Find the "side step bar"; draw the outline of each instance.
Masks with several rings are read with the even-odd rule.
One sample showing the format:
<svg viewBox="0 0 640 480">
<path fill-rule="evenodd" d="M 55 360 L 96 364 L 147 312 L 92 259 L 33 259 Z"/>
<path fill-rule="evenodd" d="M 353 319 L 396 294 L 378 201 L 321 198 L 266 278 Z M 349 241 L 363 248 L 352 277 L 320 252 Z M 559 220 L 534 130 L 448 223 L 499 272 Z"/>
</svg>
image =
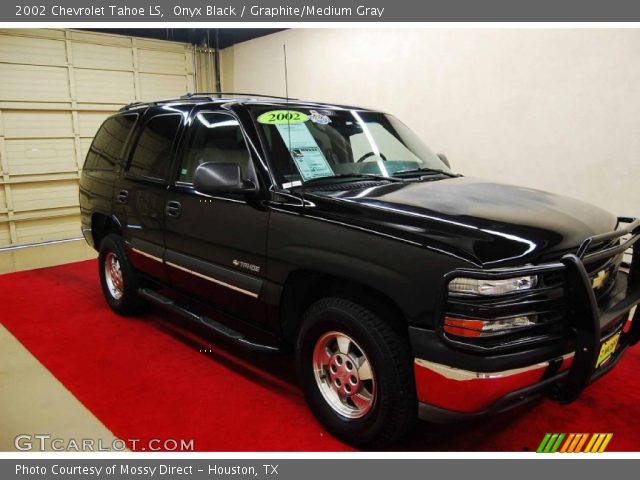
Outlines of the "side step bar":
<svg viewBox="0 0 640 480">
<path fill-rule="evenodd" d="M 245 338 L 244 335 L 210 318 L 203 315 L 198 315 L 179 305 L 172 300 L 148 288 L 142 288 L 137 291 L 141 297 L 155 304 L 181 316 L 206 327 L 218 334 L 249 350 L 265 353 L 277 353 L 282 350 L 275 346 L 256 343 Z"/>
</svg>

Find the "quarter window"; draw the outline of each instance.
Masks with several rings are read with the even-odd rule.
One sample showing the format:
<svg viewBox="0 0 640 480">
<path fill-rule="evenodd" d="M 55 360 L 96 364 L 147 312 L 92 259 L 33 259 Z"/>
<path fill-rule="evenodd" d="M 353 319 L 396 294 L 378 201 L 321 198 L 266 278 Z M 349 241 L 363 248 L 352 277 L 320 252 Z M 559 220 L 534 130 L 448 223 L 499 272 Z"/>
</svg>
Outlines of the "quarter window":
<svg viewBox="0 0 640 480">
<path fill-rule="evenodd" d="M 180 124 L 182 116 L 179 114 L 168 114 L 154 117 L 149 120 L 141 133 L 131 158 L 129 169 L 129 173 L 136 176 L 152 178 L 153 179 L 165 179 L 169 165 L 173 143 Z"/>
<path fill-rule="evenodd" d="M 246 179 L 252 175 L 252 166 L 244 137 L 238 122 L 234 117 L 225 113 L 213 112 L 200 112 L 196 115 L 191 131 L 191 135 L 184 150 L 177 181 L 192 185 L 194 172 L 199 165 L 206 162 L 219 162 L 236 163 L 240 166 L 242 178 Z"/>
<path fill-rule="evenodd" d="M 123 152 L 125 144 L 138 116 L 137 114 L 129 114 L 125 115 L 120 115 L 108 118 L 101 126 L 92 143 L 86 158 L 84 166 L 84 170 L 99 170 L 114 171 L 117 164 L 121 166 Z"/>
</svg>

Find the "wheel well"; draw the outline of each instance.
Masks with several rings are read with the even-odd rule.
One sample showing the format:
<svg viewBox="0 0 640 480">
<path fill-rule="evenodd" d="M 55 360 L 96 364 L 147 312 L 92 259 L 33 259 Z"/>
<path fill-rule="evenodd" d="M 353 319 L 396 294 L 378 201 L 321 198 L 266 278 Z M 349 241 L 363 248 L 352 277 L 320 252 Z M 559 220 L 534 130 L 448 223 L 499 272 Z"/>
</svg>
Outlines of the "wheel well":
<svg viewBox="0 0 640 480">
<path fill-rule="evenodd" d="M 95 249 L 99 251 L 102 240 L 111 233 L 121 233 L 119 227 L 113 219 L 106 215 L 98 213 L 92 215 L 91 230 Z"/>
<path fill-rule="evenodd" d="M 306 270 L 291 273 L 286 280 L 281 300 L 281 308 L 280 313 L 283 336 L 288 343 L 294 343 L 306 309 L 317 300 L 330 296 L 342 298 L 356 302 L 370 309 L 379 315 L 400 333 L 404 336 L 408 335 L 406 317 L 399 306 L 385 294 L 362 284 L 336 276 Z"/>
</svg>

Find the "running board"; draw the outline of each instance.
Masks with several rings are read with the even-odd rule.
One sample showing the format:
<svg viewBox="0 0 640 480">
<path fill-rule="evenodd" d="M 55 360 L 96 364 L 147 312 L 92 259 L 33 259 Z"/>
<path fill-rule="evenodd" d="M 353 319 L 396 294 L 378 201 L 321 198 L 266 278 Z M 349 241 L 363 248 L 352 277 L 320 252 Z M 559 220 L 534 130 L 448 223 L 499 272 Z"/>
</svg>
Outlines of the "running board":
<svg viewBox="0 0 640 480">
<path fill-rule="evenodd" d="M 179 305 L 172 300 L 148 288 L 142 288 L 137 291 L 141 297 L 155 304 L 192 321 L 208 328 L 218 334 L 249 350 L 265 353 L 277 353 L 282 350 L 275 346 L 256 343 L 245 338 L 244 335 L 204 315 L 198 315 Z"/>
</svg>

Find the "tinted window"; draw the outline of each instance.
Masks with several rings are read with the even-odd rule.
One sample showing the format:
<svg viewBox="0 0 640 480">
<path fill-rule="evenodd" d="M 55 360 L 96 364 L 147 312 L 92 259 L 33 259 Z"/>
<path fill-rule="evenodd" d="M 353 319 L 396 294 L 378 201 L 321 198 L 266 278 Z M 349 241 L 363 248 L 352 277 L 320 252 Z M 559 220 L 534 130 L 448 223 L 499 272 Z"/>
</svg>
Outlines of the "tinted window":
<svg viewBox="0 0 640 480">
<path fill-rule="evenodd" d="M 131 114 L 112 117 L 104 122 L 93 140 L 85 161 L 84 169 L 91 170 L 105 170 L 114 171 L 116 165 L 121 164 L 124 146 L 137 118 L 137 114 Z"/>
<path fill-rule="evenodd" d="M 148 121 L 143 130 L 138 140 L 131 158 L 129 169 L 129 173 L 138 176 L 148 177 L 158 179 L 164 179 L 166 175 L 170 160 L 170 156 L 173 143 L 182 118 L 180 114 L 169 114 L 155 117 Z"/>
<path fill-rule="evenodd" d="M 178 181 L 191 184 L 195 170 L 199 165 L 205 162 L 228 162 L 240 164 L 243 179 L 249 178 L 252 165 L 243 135 L 237 120 L 228 114 L 209 112 L 201 112 L 196 115 L 182 159 L 178 176 Z"/>
<path fill-rule="evenodd" d="M 363 175 L 402 176 L 418 170 L 441 170 L 447 173 L 452 173 L 449 167 L 436 155 L 407 127 L 393 116 L 378 112 L 342 109 L 336 110 L 297 107 L 288 114 L 268 106 L 251 106 L 267 147 L 267 152 L 276 176 L 282 183 L 290 185 L 319 178 L 333 179 L 337 182 L 345 183 L 344 175 L 353 175 L 356 180 Z"/>
</svg>

